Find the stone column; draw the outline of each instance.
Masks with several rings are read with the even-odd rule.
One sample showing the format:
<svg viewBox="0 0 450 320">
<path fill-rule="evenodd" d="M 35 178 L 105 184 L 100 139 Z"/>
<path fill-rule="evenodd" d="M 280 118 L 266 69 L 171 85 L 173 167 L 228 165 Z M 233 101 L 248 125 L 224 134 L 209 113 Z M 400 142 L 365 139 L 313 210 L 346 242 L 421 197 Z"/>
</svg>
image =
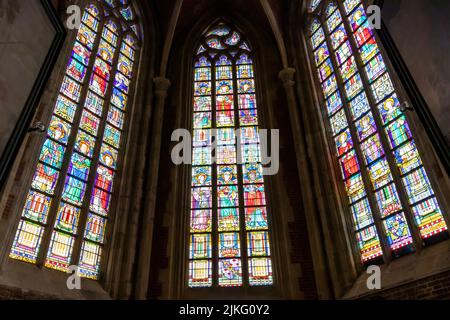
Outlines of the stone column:
<svg viewBox="0 0 450 320">
<path fill-rule="evenodd" d="M 313 258 L 314 270 L 319 298 L 330 298 L 328 282 L 326 260 L 324 256 L 323 246 L 317 209 L 315 205 L 312 193 L 313 187 L 307 163 L 308 159 L 308 152 L 304 137 L 305 133 L 302 129 L 302 125 L 295 92 L 295 82 L 294 77 L 296 70 L 288 67 L 281 70 L 278 75 L 285 89 L 289 112 L 295 149 L 299 179 L 303 188 L 300 189 L 305 205 L 305 215 L 307 223 L 308 235 L 311 247 L 311 253 Z"/>
<path fill-rule="evenodd" d="M 169 80 L 163 77 L 158 77 L 153 79 L 155 86 L 155 107 L 152 124 L 153 128 L 151 132 L 150 146 L 151 146 L 149 163 L 147 175 L 148 179 L 148 188 L 145 192 L 144 216 L 142 220 L 140 243 L 140 249 L 138 253 L 138 264 L 136 280 L 135 299 L 147 299 L 147 293 L 149 281 L 152 243 L 154 218 L 155 214 L 160 156 L 161 142 L 164 137 L 162 137 L 162 131 L 164 115 L 164 108 L 168 90 L 171 84 Z"/>
</svg>

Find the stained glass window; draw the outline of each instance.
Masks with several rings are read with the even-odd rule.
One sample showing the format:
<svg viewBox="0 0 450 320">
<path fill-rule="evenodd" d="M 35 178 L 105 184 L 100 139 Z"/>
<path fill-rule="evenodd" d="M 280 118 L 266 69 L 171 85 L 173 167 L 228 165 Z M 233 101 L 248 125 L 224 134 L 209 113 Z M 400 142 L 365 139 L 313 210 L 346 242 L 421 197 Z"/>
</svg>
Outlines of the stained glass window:
<svg viewBox="0 0 450 320">
<path fill-rule="evenodd" d="M 312 0 L 310 5 L 310 9 L 312 10 L 316 10 L 317 6 L 318 7 L 322 0 Z"/>
<path fill-rule="evenodd" d="M 317 77 L 325 102 L 324 114 L 329 124 L 329 134 L 333 144 L 348 200 L 350 219 L 353 223 L 353 230 L 363 264 L 367 264 L 383 257 L 389 259 L 415 250 L 417 246 L 422 244 L 414 240 L 414 233 L 426 243 L 429 238 L 446 236 L 448 228 L 438 201 L 407 120 L 407 115 L 401 110 L 399 95 L 386 64 L 375 34 L 367 18 L 364 4 L 359 0 L 344 0 L 330 3 L 325 7 L 318 8 L 319 1 L 312 1 L 311 7 L 315 15 L 309 29 L 311 58 L 317 69 Z"/>
<path fill-rule="evenodd" d="M 257 103 L 253 64 L 249 47 L 239 32 L 224 24 L 218 24 L 207 32 L 197 52 L 193 74 L 193 143 L 191 179 L 189 254 L 189 269 L 188 284 L 190 288 L 207 287 L 225 287 L 264 286 L 273 284 L 272 264 L 268 215 L 263 172 L 260 158 Z M 238 154 L 242 154 L 243 161 L 239 161 Z M 217 145 L 213 150 L 214 140 Z"/>
<path fill-rule="evenodd" d="M 81 26 L 78 31 L 71 55 L 68 59 L 66 73 L 56 100 L 53 114 L 49 122 L 47 136 L 42 146 L 33 178 L 25 203 L 10 255 L 14 259 L 41 264 L 49 268 L 65 272 L 70 265 L 78 265 L 80 274 L 85 278 L 98 279 L 100 275 L 101 254 L 106 237 L 106 227 L 110 222 L 110 204 L 114 190 L 113 183 L 123 146 L 124 127 L 128 111 L 128 98 L 133 85 L 133 71 L 137 62 L 138 48 L 131 22 L 136 16 L 128 1 L 100 1 L 93 5 L 87 6 L 84 11 Z M 110 20 L 110 16 L 122 17 L 122 21 Z"/>
</svg>

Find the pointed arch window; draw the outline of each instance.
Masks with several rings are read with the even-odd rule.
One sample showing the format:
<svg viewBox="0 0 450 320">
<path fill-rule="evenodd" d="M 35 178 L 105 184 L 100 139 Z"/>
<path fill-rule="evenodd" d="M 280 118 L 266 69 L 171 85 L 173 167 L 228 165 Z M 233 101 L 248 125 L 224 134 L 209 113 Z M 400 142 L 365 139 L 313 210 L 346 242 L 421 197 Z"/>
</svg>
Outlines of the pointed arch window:
<svg viewBox="0 0 450 320">
<path fill-rule="evenodd" d="M 265 186 L 260 157 L 260 145 L 258 129 L 258 116 L 252 55 L 250 47 L 239 32 L 224 24 L 218 24 L 206 32 L 196 53 L 193 74 L 194 80 L 193 97 L 193 141 L 191 185 L 189 247 L 189 267 L 188 284 L 190 288 L 207 287 L 224 287 L 265 286 L 273 284 L 271 249 Z"/>
<path fill-rule="evenodd" d="M 413 251 L 419 246 L 430 244 L 448 236 L 447 224 L 407 120 L 408 115 L 402 112 L 400 91 L 396 87 L 375 34 L 369 22 L 364 5 L 361 0 L 344 0 L 340 1 L 313 1 L 313 16 L 309 32 L 309 47 L 317 79 L 324 98 L 323 113 L 329 126 L 329 132 L 347 196 L 354 235 L 358 245 L 362 262 L 368 264 L 381 259 L 388 260 Z"/>
<path fill-rule="evenodd" d="M 41 149 L 30 189 L 27 195 L 9 257 L 34 264 L 42 264 L 46 267 L 65 272 L 70 265 L 78 265 L 80 274 L 85 278 L 98 279 L 103 248 L 107 240 L 106 229 L 111 223 L 110 208 L 113 186 L 124 149 L 124 139 L 126 124 L 130 110 L 130 94 L 134 81 L 139 52 L 137 27 L 134 13 L 129 0 L 96 1 L 86 7 L 83 13 L 81 25 L 77 33 L 49 124 L 47 134 Z"/>
</svg>

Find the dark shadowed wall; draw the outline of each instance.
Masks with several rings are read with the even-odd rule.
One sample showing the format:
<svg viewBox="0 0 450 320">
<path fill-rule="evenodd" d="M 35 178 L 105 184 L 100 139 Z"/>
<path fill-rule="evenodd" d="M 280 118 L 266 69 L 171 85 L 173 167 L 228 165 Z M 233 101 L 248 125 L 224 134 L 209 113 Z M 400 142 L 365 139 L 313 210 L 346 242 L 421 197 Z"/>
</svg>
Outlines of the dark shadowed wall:
<svg viewBox="0 0 450 320">
<path fill-rule="evenodd" d="M 383 5 L 382 16 L 399 51 L 436 120 L 448 143 L 450 147 L 450 38 L 450 1 L 446 0 L 386 0 Z"/>
<path fill-rule="evenodd" d="M 0 158 L 24 107 L 26 102 L 49 50 L 56 33 L 42 5 L 40 0 L 19 1 L 15 0 L 0 0 L 0 116 Z"/>
</svg>

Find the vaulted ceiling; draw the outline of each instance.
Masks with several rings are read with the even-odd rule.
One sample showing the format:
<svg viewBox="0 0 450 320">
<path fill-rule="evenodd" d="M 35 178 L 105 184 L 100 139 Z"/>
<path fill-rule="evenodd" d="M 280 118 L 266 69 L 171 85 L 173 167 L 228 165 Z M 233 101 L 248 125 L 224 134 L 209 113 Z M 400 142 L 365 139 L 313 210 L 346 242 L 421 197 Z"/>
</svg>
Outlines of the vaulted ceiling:
<svg viewBox="0 0 450 320">
<path fill-rule="evenodd" d="M 212 11 L 221 12 L 226 15 L 228 13 L 238 12 L 242 14 L 247 15 L 252 19 L 254 23 L 258 23 L 258 26 L 265 28 L 270 26 L 263 8 L 259 0 L 184 0 L 182 6 L 177 26 L 176 33 L 189 28 L 206 12 Z M 154 7 L 157 14 L 153 15 L 157 18 L 162 31 L 167 31 L 171 20 L 171 16 L 177 1 L 175 0 L 166 0 L 162 1 L 154 1 Z M 290 0 L 269 0 L 270 5 L 280 26 L 283 24 L 283 20 L 287 11 L 287 4 Z"/>
<path fill-rule="evenodd" d="M 288 18 L 290 3 L 295 0 L 133 0 L 138 3 L 145 10 L 151 10 L 151 17 L 155 20 L 155 25 L 158 26 L 158 32 L 159 44 L 163 49 L 161 53 L 163 64 L 173 47 L 175 41 L 181 41 L 202 17 L 207 13 L 213 16 L 221 17 L 239 16 L 243 18 L 257 30 L 272 36 L 277 43 L 285 68 L 287 65 L 284 49 L 284 43 L 286 23 Z M 55 6 L 61 14 L 65 14 L 65 8 L 73 2 L 69 0 L 52 0 Z M 297 0 L 301 3 L 302 0 Z"/>
<path fill-rule="evenodd" d="M 283 64 L 287 64 L 283 56 L 285 55 L 284 44 L 284 35 L 283 30 L 288 17 L 289 4 L 293 0 L 169 0 L 149 2 L 153 0 L 140 0 L 146 2 L 154 11 L 153 18 L 157 20 L 163 45 L 167 50 L 161 54 L 164 65 L 165 57 L 171 53 L 169 48 L 173 48 L 177 41 L 182 41 L 194 27 L 198 21 L 204 18 L 205 14 L 214 17 L 240 17 L 253 26 L 254 30 L 260 31 L 272 36 L 277 43 L 283 60 Z M 164 68 L 162 65 L 162 72 Z"/>
</svg>

